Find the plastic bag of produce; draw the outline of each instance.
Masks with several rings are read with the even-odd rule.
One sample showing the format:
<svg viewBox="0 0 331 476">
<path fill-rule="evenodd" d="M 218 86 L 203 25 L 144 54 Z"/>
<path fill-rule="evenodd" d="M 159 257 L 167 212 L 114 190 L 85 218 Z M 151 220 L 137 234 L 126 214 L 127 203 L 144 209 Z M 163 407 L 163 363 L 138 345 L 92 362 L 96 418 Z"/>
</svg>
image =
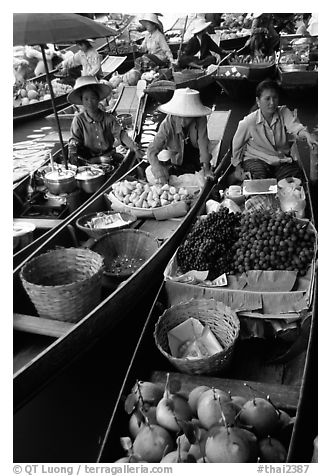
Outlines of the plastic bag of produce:
<svg viewBox="0 0 331 476">
<path fill-rule="evenodd" d="M 306 204 L 304 188 L 302 186 L 294 188 L 290 186 L 280 189 L 278 193 L 280 204 L 281 210 L 285 212 L 294 211 L 298 218 L 303 218 Z"/>
</svg>

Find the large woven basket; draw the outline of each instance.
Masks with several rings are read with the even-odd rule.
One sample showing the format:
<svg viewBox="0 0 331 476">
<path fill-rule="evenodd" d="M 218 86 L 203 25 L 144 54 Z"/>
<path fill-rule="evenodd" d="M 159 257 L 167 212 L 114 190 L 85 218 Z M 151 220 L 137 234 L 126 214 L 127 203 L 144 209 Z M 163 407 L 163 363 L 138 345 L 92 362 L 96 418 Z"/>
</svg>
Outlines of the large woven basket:
<svg viewBox="0 0 331 476">
<path fill-rule="evenodd" d="M 110 272 L 111 267 L 114 260 L 119 257 L 123 257 L 132 258 L 137 260 L 141 260 L 141 266 L 145 262 L 155 253 L 159 246 L 159 242 L 151 233 L 140 230 L 132 229 L 125 229 L 111 232 L 98 239 L 92 247 L 93 250 L 103 256 L 105 264 L 104 277 L 104 283 L 105 285 L 123 281 L 132 275 L 135 271 L 134 269 L 130 270 L 121 270 L 117 273 Z"/>
<path fill-rule="evenodd" d="M 88 249 L 78 248 L 61 248 L 44 253 L 29 261 L 21 270 L 20 275 L 24 287 L 40 317 L 70 322 L 77 322 L 92 310 L 101 301 L 101 288 L 103 268 L 103 258 L 99 254 Z"/>
<path fill-rule="evenodd" d="M 239 320 L 235 312 L 221 302 L 211 299 L 191 299 L 190 301 L 177 304 L 166 310 L 159 318 L 155 326 L 154 337 L 156 345 L 162 354 L 181 372 L 191 374 L 218 374 L 227 367 L 230 362 L 235 343 L 239 335 L 240 325 Z M 204 325 L 208 325 L 215 336 L 225 350 L 209 357 L 198 359 L 177 358 L 171 355 L 168 343 L 168 331 L 185 321 L 190 317 L 198 319 Z"/>
</svg>

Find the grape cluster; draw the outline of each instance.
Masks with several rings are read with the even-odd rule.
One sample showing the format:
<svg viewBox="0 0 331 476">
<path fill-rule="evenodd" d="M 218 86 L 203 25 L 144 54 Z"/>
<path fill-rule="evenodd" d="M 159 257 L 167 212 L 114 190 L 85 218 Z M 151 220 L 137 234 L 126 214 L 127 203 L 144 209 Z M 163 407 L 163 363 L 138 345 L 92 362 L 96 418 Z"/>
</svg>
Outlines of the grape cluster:
<svg viewBox="0 0 331 476">
<path fill-rule="evenodd" d="M 185 272 L 192 270 L 209 271 L 208 279 L 213 279 L 221 274 L 229 272 L 233 266 L 233 245 L 237 241 L 240 219 L 240 213 L 230 213 L 227 208 L 222 208 L 220 211 L 211 213 L 205 218 L 197 222 L 194 227 L 185 240 L 180 246 L 178 250 L 177 257 L 178 264 L 181 270 Z"/>
<path fill-rule="evenodd" d="M 315 235 L 314 231 L 308 227 L 308 222 L 298 221 L 292 213 L 275 213 L 263 211 L 243 215 L 240 224 L 240 237 L 233 247 L 234 256 L 233 260 L 231 273 L 241 273 L 250 270 L 293 270 L 298 272 L 299 276 L 305 275 L 314 255 Z"/>
</svg>

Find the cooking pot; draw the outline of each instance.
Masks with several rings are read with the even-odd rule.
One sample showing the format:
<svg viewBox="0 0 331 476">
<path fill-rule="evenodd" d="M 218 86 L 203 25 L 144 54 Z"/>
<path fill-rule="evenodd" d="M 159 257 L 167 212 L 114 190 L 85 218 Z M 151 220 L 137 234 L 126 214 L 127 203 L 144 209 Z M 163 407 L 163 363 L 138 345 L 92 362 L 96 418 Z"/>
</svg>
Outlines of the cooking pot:
<svg viewBox="0 0 331 476">
<path fill-rule="evenodd" d="M 79 188 L 80 188 L 89 194 L 95 193 L 101 186 L 105 181 L 106 178 L 104 172 L 98 168 L 87 166 L 85 167 L 80 167 L 78 172 L 76 175 L 76 180 Z"/>
<path fill-rule="evenodd" d="M 122 126 L 124 129 L 129 128 L 133 127 L 132 126 L 133 117 L 132 114 L 128 113 L 121 113 L 123 114 L 118 114 L 116 117 L 118 121 Z"/>
<path fill-rule="evenodd" d="M 45 186 L 46 186 L 51 194 L 58 195 L 69 193 L 75 190 L 76 186 L 75 173 L 71 170 L 63 170 L 59 168 L 59 169 L 46 173 L 44 179 Z"/>
</svg>

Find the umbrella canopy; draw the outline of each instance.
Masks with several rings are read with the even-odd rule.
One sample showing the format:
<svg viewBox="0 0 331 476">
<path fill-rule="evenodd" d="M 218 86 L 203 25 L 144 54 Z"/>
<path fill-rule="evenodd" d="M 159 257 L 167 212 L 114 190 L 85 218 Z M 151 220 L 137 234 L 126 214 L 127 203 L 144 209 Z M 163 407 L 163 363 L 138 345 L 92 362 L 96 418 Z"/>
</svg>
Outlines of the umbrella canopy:
<svg viewBox="0 0 331 476">
<path fill-rule="evenodd" d="M 33 45 L 50 43 L 54 44 L 58 43 L 73 42 L 82 39 L 107 37 L 117 35 L 116 31 L 104 25 L 87 18 L 74 13 L 13 13 L 13 45 Z"/>
<path fill-rule="evenodd" d="M 109 28 L 90 19 L 73 13 L 13 13 L 13 45 L 40 45 L 45 67 L 47 82 L 49 86 L 52 104 L 56 121 L 62 152 L 65 168 L 68 168 L 68 163 L 67 154 L 64 146 L 60 124 L 55 104 L 55 98 L 47 63 L 45 51 L 45 45 L 48 43 L 74 42 L 78 40 L 93 38 L 107 37 L 117 34 L 114 30 Z"/>
</svg>

